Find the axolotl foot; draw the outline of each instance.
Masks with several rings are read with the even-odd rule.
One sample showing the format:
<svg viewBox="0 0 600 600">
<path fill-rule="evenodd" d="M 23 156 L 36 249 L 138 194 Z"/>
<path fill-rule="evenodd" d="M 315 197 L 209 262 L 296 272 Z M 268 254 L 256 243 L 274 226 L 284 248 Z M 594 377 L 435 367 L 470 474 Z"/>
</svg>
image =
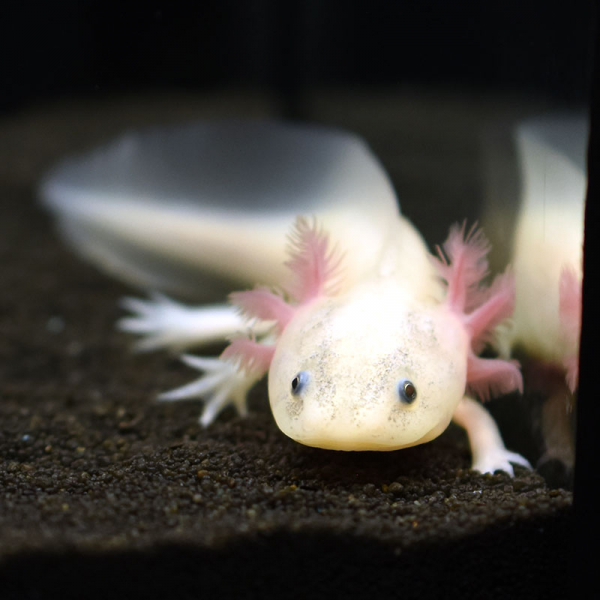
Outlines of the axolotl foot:
<svg viewBox="0 0 600 600">
<path fill-rule="evenodd" d="M 210 425 L 224 408 L 230 405 L 234 405 L 241 416 L 247 415 L 246 398 L 249 390 L 257 381 L 259 377 L 238 368 L 234 362 L 218 358 L 183 355 L 182 360 L 190 367 L 204 372 L 202 376 L 188 384 L 164 393 L 157 398 L 161 401 L 173 401 L 202 398 L 205 402 L 205 406 L 199 420 L 200 424 L 204 426 Z"/>
<path fill-rule="evenodd" d="M 131 297 L 124 298 L 121 303 L 124 309 L 132 314 L 120 319 L 117 326 L 120 330 L 139 336 L 134 348 L 139 351 L 149 351 L 161 349 L 168 349 L 178 351 L 215 342 L 222 342 L 245 326 L 244 321 L 233 306 L 220 304 L 196 307 L 183 304 L 155 291 L 146 299 Z"/>
<path fill-rule="evenodd" d="M 532 469 L 531 463 L 519 454 L 508 450 L 504 447 L 496 447 L 479 456 L 476 461 L 473 462 L 472 469 L 485 473 L 493 473 L 500 470 L 505 472 L 514 477 L 514 471 L 512 463 L 522 466 L 528 469 Z"/>
<path fill-rule="evenodd" d="M 532 470 L 530 463 L 518 453 L 512 452 L 505 447 L 496 423 L 488 411 L 477 401 L 465 396 L 454 411 L 453 420 L 467 431 L 473 459 L 472 469 L 485 473 L 493 473 L 498 470 L 504 471 L 511 476 L 515 475 L 512 463 Z"/>
</svg>

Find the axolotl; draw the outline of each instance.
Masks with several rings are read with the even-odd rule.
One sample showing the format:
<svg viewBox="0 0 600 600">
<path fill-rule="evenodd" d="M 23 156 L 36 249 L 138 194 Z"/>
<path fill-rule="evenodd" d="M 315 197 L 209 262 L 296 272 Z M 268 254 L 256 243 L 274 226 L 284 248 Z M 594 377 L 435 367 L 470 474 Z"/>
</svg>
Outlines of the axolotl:
<svg viewBox="0 0 600 600">
<path fill-rule="evenodd" d="M 248 390 L 268 371 L 268 392 L 273 415 L 282 432 L 302 444 L 336 450 L 396 450 L 434 440 L 453 420 L 467 430 L 476 471 L 513 473 L 512 463 L 528 467 L 527 459 L 506 449 L 492 416 L 473 396 L 484 399 L 523 388 L 521 374 L 515 361 L 477 356 L 494 335 L 495 327 L 512 314 L 515 282 L 508 271 L 486 286 L 488 244 L 480 229 L 455 225 L 435 258 L 414 226 L 399 212 L 397 200 L 386 173 L 360 138 L 329 128 L 264 123 L 202 124 L 130 135 L 106 148 L 59 165 L 42 184 L 42 198 L 57 213 L 62 232 L 84 255 L 121 277 L 150 288 L 188 294 L 215 277 L 264 286 L 231 294 L 232 303 L 192 308 L 156 294 L 149 301 L 129 297 L 124 305 L 134 313 L 120 322 L 121 329 L 142 335 L 141 348 L 180 348 L 234 337 L 219 359 L 184 355 L 186 363 L 204 372 L 200 379 L 161 396 L 162 401 L 202 396 L 206 402 L 200 423 L 208 426 L 225 406 L 233 403 L 244 415 Z"/>
</svg>

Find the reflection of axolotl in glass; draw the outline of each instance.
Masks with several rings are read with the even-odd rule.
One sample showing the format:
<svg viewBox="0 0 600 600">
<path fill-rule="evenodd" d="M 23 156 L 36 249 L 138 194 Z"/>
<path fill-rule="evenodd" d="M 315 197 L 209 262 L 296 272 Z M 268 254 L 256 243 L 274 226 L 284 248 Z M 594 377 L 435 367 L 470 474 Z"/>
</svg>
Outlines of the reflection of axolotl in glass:
<svg viewBox="0 0 600 600">
<path fill-rule="evenodd" d="M 511 462 L 528 466 L 527 460 L 505 448 L 492 417 L 470 394 L 485 398 L 523 388 L 520 371 L 514 361 L 478 357 L 499 323 L 512 314 L 515 286 L 509 272 L 496 278 L 489 288 L 480 283 L 487 273 L 487 242 L 480 231 L 453 227 L 439 258 L 432 258 L 414 227 L 399 213 L 394 192 L 381 166 L 358 138 L 327 129 L 266 124 L 216 124 L 154 132 L 124 139 L 114 146 L 57 168 L 41 188 L 47 203 L 58 213 L 63 231 L 82 252 L 114 272 L 147 287 L 190 294 L 207 285 L 203 273 L 252 284 L 282 285 L 284 293 L 264 287 L 232 295 L 234 304 L 189 308 L 158 295 L 151 301 L 129 299 L 126 306 L 136 314 L 121 321 L 123 329 L 144 335 L 141 346 L 183 348 L 237 335 L 220 358 L 185 357 L 186 363 L 205 371 L 199 380 L 161 396 L 166 400 L 201 397 L 207 402 L 200 422 L 208 426 L 224 406 L 233 403 L 244 414 L 246 391 L 269 371 L 269 397 L 276 422 L 283 432 L 303 444 L 338 450 L 393 450 L 430 441 L 444 431 L 452 419 L 467 429 L 473 453 L 473 467 L 484 472 L 502 469 L 512 474 Z M 253 317 L 251 337 L 238 335 L 248 324 L 244 317 Z M 293 214 L 316 215 L 316 222 L 297 217 L 290 234 Z M 288 269 L 283 268 L 288 233 Z"/>
<path fill-rule="evenodd" d="M 498 341 L 504 353 L 519 350 L 527 360 L 524 371 L 526 388 L 537 393 L 543 400 L 540 423 L 545 448 L 539 464 L 555 458 L 571 468 L 574 461 L 571 415 L 574 398 L 578 385 L 578 361 L 581 320 L 581 295 L 584 206 L 586 187 L 585 166 L 588 125 L 585 116 L 574 114 L 555 114 L 529 120 L 515 129 L 513 143 L 518 161 L 520 185 L 518 190 L 506 189 L 506 174 L 493 169 L 502 162 L 496 157 L 490 156 L 490 199 L 485 229 L 495 241 L 494 250 L 499 262 L 509 258 L 515 275 L 516 298 L 511 327 L 503 331 Z"/>
</svg>

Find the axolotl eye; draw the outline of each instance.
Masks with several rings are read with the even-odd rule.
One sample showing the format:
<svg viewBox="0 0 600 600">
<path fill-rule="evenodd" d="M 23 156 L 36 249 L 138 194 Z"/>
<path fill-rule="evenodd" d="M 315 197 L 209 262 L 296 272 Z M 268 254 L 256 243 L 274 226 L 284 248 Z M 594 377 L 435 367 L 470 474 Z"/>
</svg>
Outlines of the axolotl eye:
<svg viewBox="0 0 600 600">
<path fill-rule="evenodd" d="M 291 393 L 294 395 L 298 395 L 305 388 L 307 384 L 309 379 L 309 374 L 305 371 L 300 371 L 294 378 L 291 383 Z"/>
<path fill-rule="evenodd" d="M 408 380 L 401 380 L 398 385 L 398 390 L 399 396 L 401 401 L 405 403 L 410 404 L 416 400 L 417 396 L 417 392 L 416 388 L 412 382 Z"/>
</svg>

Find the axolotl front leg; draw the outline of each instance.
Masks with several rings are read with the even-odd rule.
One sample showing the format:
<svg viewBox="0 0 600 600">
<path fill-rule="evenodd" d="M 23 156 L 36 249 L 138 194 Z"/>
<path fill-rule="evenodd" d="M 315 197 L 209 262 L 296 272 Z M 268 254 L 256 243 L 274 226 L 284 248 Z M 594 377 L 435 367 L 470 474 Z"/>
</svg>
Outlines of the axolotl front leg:
<svg viewBox="0 0 600 600">
<path fill-rule="evenodd" d="M 230 304 L 220 304 L 198 307 L 187 306 L 155 292 L 147 299 L 128 297 L 123 300 L 123 307 L 132 313 L 118 322 L 118 329 L 140 336 L 134 347 L 139 351 L 166 349 L 178 352 L 214 343 L 221 343 L 247 327 L 247 323 L 237 308 Z M 178 388 L 160 394 L 157 399 L 166 402 L 193 399 L 203 399 L 205 403 L 199 422 L 204 426 L 209 426 L 225 407 L 233 405 L 241 416 L 247 415 L 246 399 L 248 392 L 263 375 L 253 370 L 241 369 L 234 362 L 216 357 L 207 357 L 184 354 L 180 357 L 186 365 L 203 373 L 199 378 Z M 257 323 L 253 332 L 264 342 L 267 338 L 269 326 L 265 323 Z"/>
<path fill-rule="evenodd" d="M 519 454 L 508 450 L 505 446 L 498 428 L 490 413 L 478 402 L 465 396 L 458 405 L 453 414 L 453 420 L 467 431 L 472 457 L 472 468 L 483 473 L 492 473 L 497 470 L 503 470 L 512 476 L 514 473 L 512 463 L 531 469 L 530 463 Z"/>
</svg>

